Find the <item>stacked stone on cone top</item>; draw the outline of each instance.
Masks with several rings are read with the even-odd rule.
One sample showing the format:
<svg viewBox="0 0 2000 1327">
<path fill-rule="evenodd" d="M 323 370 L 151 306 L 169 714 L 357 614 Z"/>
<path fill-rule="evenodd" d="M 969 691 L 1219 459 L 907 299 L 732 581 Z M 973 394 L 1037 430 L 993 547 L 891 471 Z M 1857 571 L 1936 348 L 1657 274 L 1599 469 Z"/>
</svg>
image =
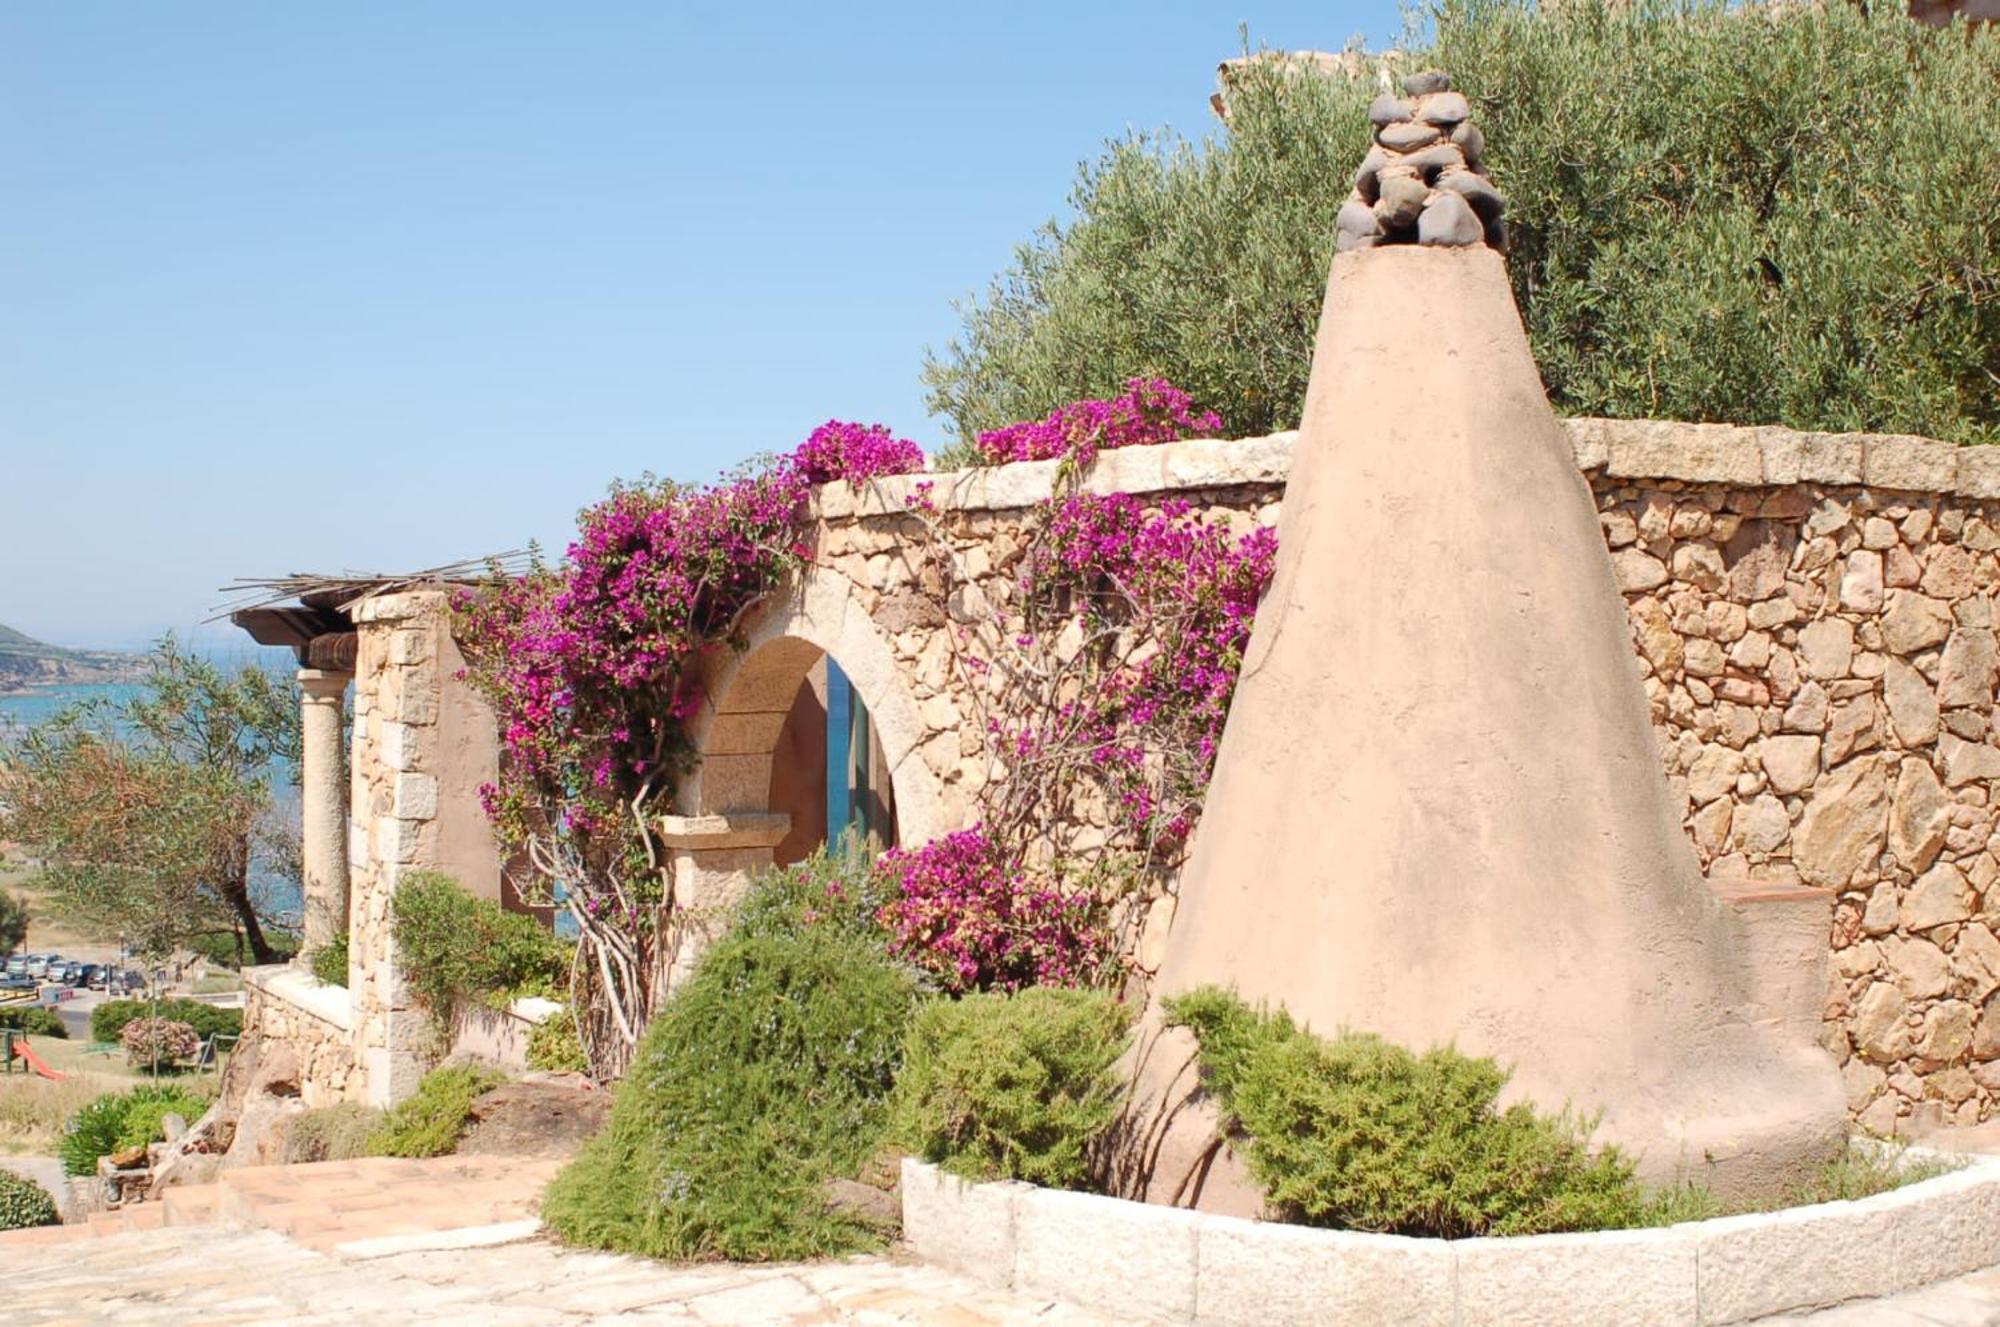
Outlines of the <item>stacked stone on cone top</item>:
<svg viewBox="0 0 2000 1327">
<path fill-rule="evenodd" d="M 1356 172 L 1352 191 L 1337 216 L 1336 251 L 1409 243 L 1458 247 L 1486 244 L 1504 252 L 1507 242 L 1503 197 L 1488 179 L 1483 163 L 1484 137 L 1470 119 L 1470 105 L 1442 71 L 1425 71 L 1403 79 L 1401 96 L 1383 93 L 1368 108 L 1376 142 Z"/>
</svg>

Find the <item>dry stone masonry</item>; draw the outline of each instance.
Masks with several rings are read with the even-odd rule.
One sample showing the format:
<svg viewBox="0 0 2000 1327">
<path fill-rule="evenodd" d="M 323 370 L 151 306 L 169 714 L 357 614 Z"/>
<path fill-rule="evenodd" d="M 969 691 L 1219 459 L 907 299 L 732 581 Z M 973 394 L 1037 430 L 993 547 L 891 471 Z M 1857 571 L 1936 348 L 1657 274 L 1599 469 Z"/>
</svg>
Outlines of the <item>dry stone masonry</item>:
<svg viewBox="0 0 2000 1327">
<path fill-rule="evenodd" d="M 1342 251 L 1394 244 L 1468 247 L 1484 243 L 1504 252 L 1507 241 L 1503 198 L 1488 178 L 1481 161 L 1485 139 L 1470 117 L 1470 104 L 1442 72 L 1427 71 L 1404 78 L 1401 97 L 1385 92 L 1369 107 L 1375 143 L 1356 172 L 1353 189 L 1337 216 L 1336 249 Z"/>
</svg>

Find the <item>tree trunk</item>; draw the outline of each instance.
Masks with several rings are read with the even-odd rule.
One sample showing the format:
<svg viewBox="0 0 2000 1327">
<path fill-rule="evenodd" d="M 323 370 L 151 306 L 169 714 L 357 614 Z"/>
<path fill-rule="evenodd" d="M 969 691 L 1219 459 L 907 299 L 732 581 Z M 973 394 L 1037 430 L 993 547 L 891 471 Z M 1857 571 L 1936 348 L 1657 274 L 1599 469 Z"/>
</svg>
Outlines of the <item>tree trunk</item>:
<svg viewBox="0 0 2000 1327">
<path fill-rule="evenodd" d="M 243 937 L 248 943 L 254 963 L 264 965 L 277 961 L 277 955 L 265 935 L 249 894 L 247 875 L 250 857 L 248 838 L 233 843 L 220 892 L 239 920 Z"/>
</svg>

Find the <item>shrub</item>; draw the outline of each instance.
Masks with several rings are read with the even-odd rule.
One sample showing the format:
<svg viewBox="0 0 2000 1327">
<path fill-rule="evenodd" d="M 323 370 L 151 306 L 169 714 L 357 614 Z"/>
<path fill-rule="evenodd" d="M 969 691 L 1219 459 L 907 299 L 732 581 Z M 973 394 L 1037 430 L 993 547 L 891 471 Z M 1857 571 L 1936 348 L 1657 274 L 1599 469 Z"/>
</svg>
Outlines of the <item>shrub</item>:
<svg viewBox="0 0 2000 1327">
<path fill-rule="evenodd" d="M 282 1160 L 286 1164 L 347 1160 L 369 1155 L 370 1140 L 383 1123 L 384 1112 L 352 1101 L 329 1106 L 307 1110 L 294 1119 L 285 1134 Z"/>
<path fill-rule="evenodd" d="M 526 1065 L 531 1069 L 550 1072 L 570 1072 L 587 1073 L 589 1068 L 574 1010 L 570 1005 L 564 1004 L 559 1011 L 534 1028 L 529 1037 L 525 1054 Z"/>
<path fill-rule="evenodd" d="M 2000 161 L 1987 140 L 2000 112 L 2000 33 L 1975 27 L 1925 28 L 1895 6 L 1742 7 L 1706 0 L 1581 0 L 1556 7 L 1511 0 L 1443 0 L 1405 46 L 1411 66 L 1449 69 L 1491 145 L 1486 161 L 1510 202 L 1513 288 L 1547 387 L 1561 411 L 1928 434 L 1970 443 L 2000 439 L 2000 300 Z M 966 306 L 960 339 L 926 365 L 929 403 L 967 438 L 1080 397 L 1106 395 L 1133 373 L 1164 375 L 1219 412 L 1236 436 L 1297 426 L 1332 240 L 1332 220 L 1367 145 L 1372 79 L 1306 77 L 1258 65 L 1230 91 L 1228 130 L 1199 148 L 1169 134 L 1129 137 L 1084 168 L 1064 222 L 1043 226 L 981 300 Z"/>
<path fill-rule="evenodd" d="M 349 978 L 350 944 L 348 933 L 342 932 L 312 955 L 310 962 L 313 976 L 322 983 L 332 986 L 346 987 Z"/>
<path fill-rule="evenodd" d="M 67 1027 L 54 1011 L 38 1005 L 25 1005 L 0 1008 L 0 1029 L 13 1029 L 32 1036 L 42 1036 L 57 1039 L 68 1039 Z"/>
<path fill-rule="evenodd" d="M 1090 1150 L 1116 1116 L 1123 1087 L 1114 1068 L 1132 1025 L 1129 1011 L 1104 993 L 1034 987 L 1012 995 L 987 994 L 932 1002 L 921 1010 L 910 1029 L 895 1101 L 893 1137 L 928 1160 L 969 1179 L 1017 1179 L 1056 1188 L 1083 1188 L 1089 1173 Z"/>
<path fill-rule="evenodd" d="M 1904 1158 L 1902 1145 L 1864 1146 L 1851 1141 L 1813 1175 L 1786 1194 L 1786 1205 L 1795 1206 L 1866 1198 L 1943 1174 L 1952 1168 L 1949 1163 L 1932 1159 L 1912 1161 Z"/>
<path fill-rule="evenodd" d="M 390 1109 L 367 1140 L 369 1154 L 411 1158 L 442 1156 L 454 1151 L 470 1120 L 471 1105 L 478 1096 L 505 1081 L 505 1074 L 482 1065 L 448 1065 L 426 1074 L 414 1095 Z"/>
<path fill-rule="evenodd" d="M 73 1175 L 93 1175 L 99 1158 L 121 1149 L 159 1139 L 159 1120 L 167 1113 L 179 1113 L 192 1123 L 207 1108 L 206 1098 L 177 1086 L 147 1084 L 123 1093 L 102 1094 L 79 1110 L 71 1120 L 58 1150 L 66 1173 Z"/>
<path fill-rule="evenodd" d="M 441 1021 L 449 1021 L 462 1005 L 476 1003 L 500 1008 L 519 995 L 554 993 L 570 964 L 567 947 L 531 917 L 506 911 L 494 903 L 469 895 L 452 878 L 432 871 L 412 872 L 397 885 L 392 904 L 394 933 L 399 960 L 412 990 Z"/>
<path fill-rule="evenodd" d="M 1621 1228 L 1647 1223 L 1650 1208 L 1629 1164 L 1615 1149 L 1589 1150 L 1586 1125 L 1569 1116 L 1543 1117 L 1526 1104 L 1496 1107 L 1508 1075 L 1491 1060 L 1467 1057 L 1446 1046 L 1417 1055 L 1372 1035 L 1348 1032 L 1329 1041 L 1297 1027 L 1286 1014 L 1253 1011 L 1232 993 L 1206 987 L 1168 1000 L 1168 1019 L 1191 1029 L 1199 1042 L 1201 1076 L 1234 1127 L 1247 1135 L 1247 1165 L 1281 1219 L 1302 1224 L 1445 1238 Z"/>
<path fill-rule="evenodd" d="M 120 1039 L 130 1064 L 136 1067 L 156 1066 L 171 1066 L 193 1058 L 199 1052 L 200 1040 L 189 1023 L 166 1018 L 140 1018 L 128 1021 L 121 1030 Z"/>
<path fill-rule="evenodd" d="M 786 1261 L 863 1247 L 871 1237 L 855 1217 L 826 1209 L 819 1192 L 823 1179 L 853 1173 L 878 1145 L 905 1032 L 919 992 L 915 976 L 887 960 L 875 941 L 834 926 L 724 936 L 708 951 L 687 983 L 662 1007 L 641 1042 L 632 1070 L 617 1089 L 610 1125 L 551 1186 L 544 1199 L 544 1220 L 570 1242 L 659 1257 Z"/>
<path fill-rule="evenodd" d="M 155 1090 L 147 1088 L 137 1089 L 129 1098 L 117 1139 L 117 1150 L 164 1140 L 164 1117 L 169 1114 L 177 1114 L 189 1125 L 199 1119 L 208 1107 L 208 1099 L 200 1094 L 173 1087 Z"/>
<path fill-rule="evenodd" d="M 895 437 L 886 426 L 830 421 L 817 428 L 792 454 L 792 463 L 810 484 L 821 484 L 837 480 L 858 484 L 873 478 L 922 471 L 926 457 L 916 443 Z"/>
<path fill-rule="evenodd" d="M 0 1169 L 0 1231 L 54 1225 L 60 1222 L 59 1210 L 53 1197 L 36 1181 L 8 1170 Z"/>
<path fill-rule="evenodd" d="M 161 1000 L 156 1006 L 151 1000 L 110 1000 L 98 1005 L 91 1014 L 91 1036 L 93 1041 L 103 1043 L 119 1042 L 127 1022 L 154 1016 L 188 1024 L 200 1041 L 216 1035 L 239 1036 L 242 1028 L 242 1011 L 184 998 Z"/>
<path fill-rule="evenodd" d="M 822 844 L 807 858 L 761 876 L 739 904 L 728 928 L 731 936 L 792 935 L 810 927 L 835 930 L 886 945 L 890 936 L 877 915 L 893 894 L 889 881 L 875 869 L 872 859 L 851 841 L 841 845 Z"/>
</svg>

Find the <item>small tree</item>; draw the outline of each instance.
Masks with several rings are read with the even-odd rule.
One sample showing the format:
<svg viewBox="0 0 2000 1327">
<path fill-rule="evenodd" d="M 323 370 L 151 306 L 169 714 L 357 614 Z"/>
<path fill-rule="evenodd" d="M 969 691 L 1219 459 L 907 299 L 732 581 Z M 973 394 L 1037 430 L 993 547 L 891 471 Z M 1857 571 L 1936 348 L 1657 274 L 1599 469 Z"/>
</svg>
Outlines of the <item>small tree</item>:
<svg viewBox="0 0 2000 1327">
<path fill-rule="evenodd" d="M 280 681 L 253 667 L 226 675 L 214 665 L 180 650 L 170 636 L 158 647 L 140 695 L 123 702 L 86 702 L 27 732 L 0 755 L 8 789 L 0 836 L 37 845 L 43 862 L 36 878 L 78 922 L 104 934 L 122 934 L 141 954 L 164 955 L 193 937 L 238 929 L 257 963 L 276 959 L 251 882 L 258 868 L 282 856 L 282 840 L 268 826 L 273 766 L 297 776 L 299 709 Z"/>
</svg>

